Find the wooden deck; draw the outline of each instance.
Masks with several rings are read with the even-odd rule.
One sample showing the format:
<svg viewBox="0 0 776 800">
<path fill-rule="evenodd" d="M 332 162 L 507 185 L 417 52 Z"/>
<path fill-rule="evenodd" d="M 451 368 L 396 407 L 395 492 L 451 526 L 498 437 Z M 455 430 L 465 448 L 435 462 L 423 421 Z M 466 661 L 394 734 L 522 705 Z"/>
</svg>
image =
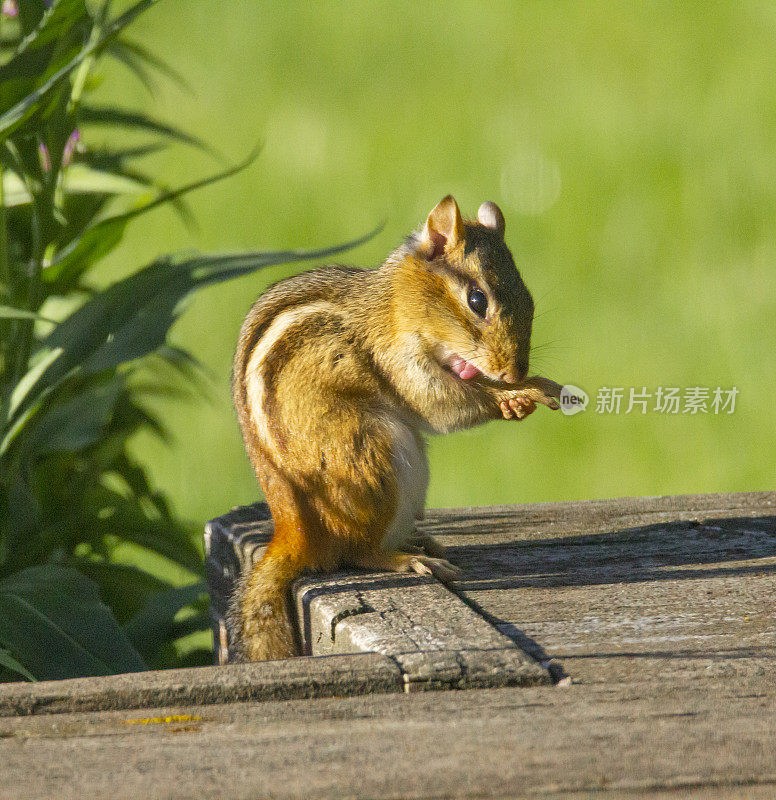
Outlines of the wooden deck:
<svg viewBox="0 0 776 800">
<path fill-rule="evenodd" d="M 73 797 L 381 797 L 587 797 L 776 798 L 776 493 L 755 493 L 432 511 L 424 524 L 465 572 L 451 590 L 499 632 L 536 657 L 562 684 L 403 693 L 400 662 L 388 655 L 341 655 L 273 664 L 203 668 L 197 673 L 198 691 L 185 694 L 191 674 L 157 673 L 144 679 L 157 687 L 132 693 L 133 678 L 83 680 L 58 689 L 55 685 L 0 689 L 0 798 Z M 91 699 L 83 708 L 116 708 L 99 712 L 67 711 L 91 691 Z M 119 703 L 115 689 L 99 680 L 124 681 Z M 492 637 L 475 625 L 471 637 Z M 33 703 L 36 692 L 51 702 Z"/>
</svg>

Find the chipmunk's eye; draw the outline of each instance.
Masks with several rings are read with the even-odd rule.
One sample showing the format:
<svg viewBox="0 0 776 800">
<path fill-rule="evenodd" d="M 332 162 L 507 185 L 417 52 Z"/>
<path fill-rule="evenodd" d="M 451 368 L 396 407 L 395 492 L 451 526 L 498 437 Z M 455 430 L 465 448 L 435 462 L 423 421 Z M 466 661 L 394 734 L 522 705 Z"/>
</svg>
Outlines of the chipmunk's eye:
<svg viewBox="0 0 776 800">
<path fill-rule="evenodd" d="M 486 296 L 482 290 L 475 285 L 471 285 L 468 291 L 467 300 L 469 307 L 479 316 L 484 318 L 486 314 L 488 302 Z"/>
</svg>

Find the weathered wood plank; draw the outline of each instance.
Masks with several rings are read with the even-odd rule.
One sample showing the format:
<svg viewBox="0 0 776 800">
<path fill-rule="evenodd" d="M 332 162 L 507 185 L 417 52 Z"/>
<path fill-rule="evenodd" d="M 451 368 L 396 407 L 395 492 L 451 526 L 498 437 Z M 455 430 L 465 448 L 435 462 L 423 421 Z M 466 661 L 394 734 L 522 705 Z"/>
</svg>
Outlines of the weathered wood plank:
<svg viewBox="0 0 776 800">
<path fill-rule="evenodd" d="M 432 578 L 416 575 L 337 573 L 329 576 L 309 576 L 296 581 L 294 595 L 304 653 L 315 655 L 334 653 L 377 652 L 391 657 L 401 669 L 407 691 L 446 688 L 489 687 L 505 685 L 533 685 L 553 682 L 550 673 L 516 646 L 513 640 L 500 632 L 453 593 Z"/>
<path fill-rule="evenodd" d="M 229 512 L 207 523 L 204 531 L 206 576 L 210 595 L 210 614 L 214 640 L 214 656 L 216 664 L 228 664 L 231 656 L 230 644 L 231 636 L 227 623 L 227 618 L 229 603 L 240 575 L 260 559 L 272 535 L 273 526 L 268 506 L 264 503 L 257 503 L 250 506 L 236 507 Z"/>
<path fill-rule="evenodd" d="M 347 698 L 174 708 L 147 713 L 127 712 L 0 719 L 1 797 L 60 798 L 89 796 L 189 798 L 214 797 L 337 798 L 454 798 L 588 795 L 608 790 L 604 797 L 664 795 L 718 798 L 773 796 L 776 792 L 776 724 L 773 684 L 756 689 L 750 684 L 721 685 L 716 693 L 706 684 L 679 682 L 645 696 L 635 685 L 550 687 L 364 696 Z"/>
<path fill-rule="evenodd" d="M 336 696 L 364 693 L 404 691 L 404 684 L 401 673 L 394 661 L 374 652 L 306 659 L 287 659 L 282 661 L 143 672 L 108 676 L 33 683 L 20 682 L 0 685 L 0 717 L 137 708 L 151 709 L 175 703 L 210 704 Z"/>
<path fill-rule="evenodd" d="M 361 572 L 303 576 L 294 582 L 291 592 L 302 651 L 305 655 L 320 656 L 338 653 L 375 652 L 390 656 L 400 668 L 406 691 L 552 683 L 553 673 L 522 651 L 511 636 L 506 636 L 436 580 L 418 575 Z M 271 537 L 272 525 L 267 505 L 257 504 L 251 507 L 239 508 L 208 523 L 206 530 L 207 571 L 211 595 L 211 613 L 215 634 L 217 663 L 226 664 L 231 660 L 233 633 L 228 626 L 227 608 L 240 575 L 260 559 Z"/>
<path fill-rule="evenodd" d="M 559 657 L 576 682 L 565 688 L 546 686 L 275 701 L 176 706 L 169 709 L 0 717 L 0 797 L 204 797 L 511 797 L 515 796 L 588 797 L 766 798 L 776 796 L 776 593 L 776 494 L 655 498 L 430 513 L 423 526 L 448 547 L 448 555 L 465 568 L 457 589 L 506 634 L 534 649 L 538 657 Z M 388 659 L 395 683 L 402 676 L 397 664 Z M 309 660 L 284 662 L 303 672 Z"/>
<path fill-rule="evenodd" d="M 558 658 L 575 681 L 613 682 L 627 680 L 666 680 L 670 677 L 722 679 L 747 674 L 773 677 L 776 650 L 776 496 L 772 492 L 747 495 L 657 498 L 562 505 L 554 515 L 551 508 L 524 507 L 513 510 L 489 509 L 460 510 L 452 520 L 445 512 L 434 513 L 422 526 L 444 543 L 449 558 L 465 570 L 455 590 L 486 613 L 502 632 L 511 635 L 538 658 Z"/>
</svg>

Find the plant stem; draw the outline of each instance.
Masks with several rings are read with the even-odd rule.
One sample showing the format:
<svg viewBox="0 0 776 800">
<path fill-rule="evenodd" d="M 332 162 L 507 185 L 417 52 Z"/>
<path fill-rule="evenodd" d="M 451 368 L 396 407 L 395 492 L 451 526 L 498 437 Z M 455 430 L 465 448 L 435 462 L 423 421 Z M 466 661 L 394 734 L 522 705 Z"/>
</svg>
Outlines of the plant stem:
<svg viewBox="0 0 776 800">
<path fill-rule="evenodd" d="M 32 209 L 32 256 L 29 268 L 29 275 L 26 309 L 35 313 L 39 301 L 40 285 L 43 262 L 43 246 L 41 233 L 40 214 L 36 199 L 33 196 Z M 14 384 L 20 380 L 28 370 L 28 364 L 32 349 L 34 326 L 34 320 L 21 320 L 18 341 L 17 351 L 14 355 L 15 364 L 14 375 Z"/>
<path fill-rule="evenodd" d="M 96 56 L 93 52 L 80 64 L 74 76 L 70 97 L 67 110 L 68 114 L 72 114 L 79 105 L 82 93 L 89 73 L 96 60 Z M 97 21 L 93 26 L 90 35 L 88 46 L 91 46 L 100 39 L 103 31 L 101 22 Z"/>
<path fill-rule="evenodd" d="M 5 196 L 4 189 L 4 169 L 2 163 L 0 163 L 0 280 L 7 291 L 10 290 L 11 277 L 10 272 L 6 218 Z"/>
<path fill-rule="evenodd" d="M 0 285 L 3 291 L 3 302 L 7 302 L 10 297 L 11 281 L 8 248 L 4 186 L 4 171 L 3 166 L 0 162 Z M 4 375 L 8 362 L 8 349 L 11 325 L 10 321 L 2 320 L 0 324 L 0 375 Z"/>
<path fill-rule="evenodd" d="M 26 309 L 32 312 L 37 312 L 40 300 L 41 277 L 44 260 L 50 260 L 52 253 L 50 244 L 43 241 L 41 226 L 42 217 L 40 204 L 42 200 L 50 212 L 46 218 L 50 220 L 53 216 L 53 207 L 62 202 L 61 188 L 57 191 L 60 163 L 51 165 L 51 172 L 39 198 L 33 194 L 32 207 L 32 256 L 29 269 Z M 28 364 L 32 351 L 34 328 L 34 320 L 21 320 L 18 329 L 16 352 L 10 354 L 14 361 L 14 384 L 19 381 L 28 370 Z M 74 76 L 67 112 L 72 115 L 79 105 L 89 72 L 96 60 L 95 54 L 90 54 L 79 66 Z M 95 24 L 92 29 L 89 42 L 90 46 L 100 39 L 102 31 L 101 25 Z M 57 151 L 58 161 L 62 154 Z"/>
<path fill-rule="evenodd" d="M 10 292 L 11 278 L 9 261 L 6 219 L 5 194 L 4 189 L 4 175 L 5 171 L 1 162 L 0 164 L 0 281 L 5 292 Z"/>
</svg>

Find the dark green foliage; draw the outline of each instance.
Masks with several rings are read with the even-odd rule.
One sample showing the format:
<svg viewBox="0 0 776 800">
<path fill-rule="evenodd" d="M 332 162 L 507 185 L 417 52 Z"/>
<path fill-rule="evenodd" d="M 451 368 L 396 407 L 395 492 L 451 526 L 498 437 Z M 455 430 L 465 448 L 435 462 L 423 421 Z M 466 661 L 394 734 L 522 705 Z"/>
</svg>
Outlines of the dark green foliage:
<svg viewBox="0 0 776 800">
<path fill-rule="evenodd" d="M 288 251 L 162 258 L 98 292 L 88 283 L 89 270 L 118 245 L 128 224 L 153 208 L 168 203 L 185 212 L 184 194 L 240 171 L 254 160 L 255 153 L 238 165 L 177 189 L 168 189 L 138 168 L 135 162 L 171 141 L 204 147 L 196 138 L 163 122 L 117 107 L 88 105 L 89 77 L 103 57 L 117 57 L 150 86 L 154 70 L 170 78 L 170 70 L 141 46 L 122 37 L 126 26 L 156 1 L 144 0 L 112 18 L 106 6 L 78 0 L 23 0 L 18 18 L 1 20 L 5 61 L 0 68 L 0 495 L 0 679 L 40 679 L 99 674 L 195 663 L 210 658 L 206 650 L 179 649 L 180 638 L 208 628 L 199 527 L 177 520 L 127 450 L 127 440 L 142 428 L 164 436 L 160 422 L 143 406 L 144 397 L 183 391 L 197 373 L 194 358 L 166 344 L 167 335 L 188 296 L 197 289 L 274 264 L 327 255 L 345 247 L 312 252 Z M 137 147 L 93 150 L 76 146 L 93 124 L 106 131 L 129 127 L 156 138 Z M 108 203 L 127 195 L 134 199 L 130 211 L 109 214 Z"/>
<path fill-rule="evenodd" d="M 100 675 L 145 669 L 145 663 L 100 597 L 95 583 L 73 568 L 48 564 L 19 571 L 0 582 L 0 639 L 22 664 L 30 666 L 29 670 L 37 679 L 55 679 L 81 675 Z"/>
</svg>

